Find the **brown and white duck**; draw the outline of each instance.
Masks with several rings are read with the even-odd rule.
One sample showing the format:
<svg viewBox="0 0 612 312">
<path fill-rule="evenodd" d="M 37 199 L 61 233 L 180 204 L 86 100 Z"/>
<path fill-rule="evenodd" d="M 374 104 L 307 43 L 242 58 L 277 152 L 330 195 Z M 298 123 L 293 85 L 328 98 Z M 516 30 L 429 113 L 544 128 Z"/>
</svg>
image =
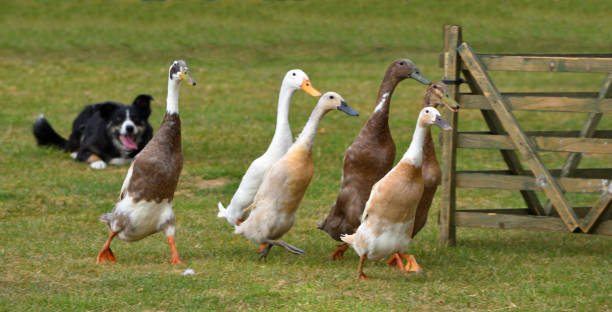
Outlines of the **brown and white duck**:
<svg viewBox="0 0 612 312">
<path fill-rule="evenodd" d="M 432 137 L 430 128 L 427 128 L 423 150 L 423 157 L 422 172 L 424 180 L 424 189 L 423 194 L 418 206 L 416 213 L 414 229 L 411 237 L 414 238 L 419 231 L 424 227 L 427 221 L 428 213 L 438 186 L 441 180 L 441 170 L 435 152 L 435 146 Z M 446 85 L 442 82 L 435 82 L 428 87 L 424 98 L 423 107 L 432 107 L 436 108 L 440 105 L 444 105 L 451 111 L 456 112 L 460 105 L 454 100 L 448 97 L 448 90 Z"/>
<path fill-rule="evenodd" d="M 428 107 L 421 110 L 411 144 L 399 163 L 380 180 L 374 185 L 361 218 L 361 223 L 354 234 L 345 234 L 340 238 L 352 247 L 360 257 L 358 269 L 360 279 L 367 279 L 363 271 L 363 265 L 366 260 L 378 261 L 393 254 L 401 261 L 407 259 L 406 269 L 401 265 L 401 271 L 405 272 L 413 264 L 414 258 L 403 253 L 410 243 L 418 204 L 423 194 L 424 184 L 422 172 L 423 152 L 423 147 L 428 127 L 434 124 L 445 130 L 451 129 L 441 117 L 439 112 L 434 107 Z"/>
<path fill-rule="evenodd" d="M 319 100 L 302 131 L 285 155 L 270 168 L 256 194 L 254 201 L 247 209 L 251 211 L 249 217 L 235 228 L 235 234 L 241 234 L 254 243 L 262 245 L 260 249 L 260 258 L 265 258 L 272 246 L 277 245 L 292 253 L 303 255 L 304 251 L 279 239 L 293 226 L 296 211 L 311 180 L 313 173 L 312 148 L 318 125 L 325 114 L 332 110 L 339 110 L 354 117 L 358 115 L 343 99 L 340 95 L 334 92 L 326 92 Z"/>
<path fill-rule="evenodd" d="M 169 69 L 167 104 L 166 113 L 158 131 L 139 154 L 135 158 L 128 171 L 120 192 L 120 199 L 111 212 L 102 215 L 100 220 L 109 226 L 110 232 L 108 237 L 97 257 L 97 263 L 108 261 L 115 262 L 116 259 L 110 248 L 111 241 L 115 236 L 124 241 L 133 242 L 160 231 L 164 231 L 170 245 L 172 253 L 171 263 L 176 264 L 182 263 L 177 252 L 174 239 L 175 229 L 175 218 L 172 208 L 174 194 L 183 164 L 181 141 L 181 123 L 178 110 L 178 100 L 181 81 L 185 80 L 192 85 L 196 84 L 190 74 L 186 63 L 182 59 L 173 62 Z"/>
<path fill-rule="evenodd" d="M 376 107 L 357 137 L 347 150 L 344 156 L 342 182 L 337 198 L 325 220 L 317 227 L 327 232 L 333 239 L 340 241 L 341 235 L 353 233 L 360 223 L 360 218 L 373 185 L 379 180 L 392 168 L 395 157 L 395 147 L 388 124 L 390 103 L 392 95 L 398 83 L 407 78 L 412 78 L 424 84 L 430 84 L 430 81 L 423 77 L 418 68 L 408 59 L 398 59 L 388 67 L 379 89 Z M 332 260 L 341 258 L 348 245 L 342 243 L 332 254 Z"/>
</svg>

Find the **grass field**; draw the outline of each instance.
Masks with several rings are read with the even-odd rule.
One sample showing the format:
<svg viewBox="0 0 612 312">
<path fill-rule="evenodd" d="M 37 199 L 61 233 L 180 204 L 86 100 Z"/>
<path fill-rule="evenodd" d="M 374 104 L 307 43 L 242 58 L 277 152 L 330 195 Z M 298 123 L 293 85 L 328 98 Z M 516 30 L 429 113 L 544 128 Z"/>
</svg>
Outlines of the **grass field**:
<svg viewBox="0 0 612 312">
<path fill-rule="evenodd" d="M 609 237 L 554 233 L 459 229 L 456 248 L 439 248 L 437 220 L 439 201 L 435 199 L 427 226 L 412 243 L 410 249 L 424 269 L 424 274 L 403 276 L 382 263 L 366 263 L 367 282 L 356 281 L 358 257 L 351 249 L 342 261 L 330 262 L 329 255 L 337 243 L 315 227 L 326 215 L 339 189 L 343 154 L 372 111 L 381 78 L 389 63 L 400 57 L 410 57 L 431 81 L 443 77 L 437 61 L 442 45 L 442 24 L 462 24 L 465 38 L 477 52 L 536 53 L 610 53 L 612 42 L 610 35 L 612 2 L 606 1 L 221 1 L 43 1 L 3 0 L 0 12 L 0 131 L 0 311 L 136 310 L 141 311 L 208 310 L 279 310 L 354 311 L 391 310 L 441 311 L 504 310 L 539 311 L 612 311 L 612 241 Z M 187 60 L 198 87 L 183 87 L 180 99 L 185 163 L 174 205 L 177 218 L 177 245 L 185 265 L 170 266 L 170 250 L 162 233 L 131 244 L 117 240 L 112 244 L 119 263 L 96 265 L 95 258 L 107 235 L 107 228 L 97 220 L 100 214 L 111 210 L 128 167 L 112 167 L 98 172 L 58 151 L 37 147 L 31 133 L 31 123 L 42 112 L 61 135 L 68 136 L 72 121 L 84 105 L 105 100 L 129 102 L 139 93 L 149 93 L 156 99 L 150 120 L 156 130 L 164 113 L 168 65 L 178 57 Z M 298 212 L 296 224 L 284 239 L 308 252 L 301 258 L 273 248 L 266 262 L 257 261 L 256 246 L 233 234 L 229 224 L 216 218 L 216 202 L 228 203 L 250 161 L 264 152 L 273 134 L 278 90 L 284 73 L 291 68 L 303 68 L 319 91 L 338 91 L 361 116 L 355 119 L 333 112 L 324 118 L 314 146 L 315 175 Z M 493 73 L 501 91 L 598 91 L 604 74 Z M 425 88 L 413 80 L 401 82 L 392 99 L 391 128 L 400 156 L 408 147 Z M 516 192 L 460 191 L 459 208 L 520 207 L 524 205 Z M 579 129 L 585 114 L 522 113 L 517 116 L 532 129 Z M 458 165 L 463 169 L 505 169 L 497 152 L 460 152 Z M 299 92 L 293 98 L 290 117 L 294 135 L 300 131 L 317 100 Z M 477 113 L 461 114 L 461 129 L 480 130 L 486 127 Z M 581 167 L 612 167 L 610 157 L 586 156 Z M 549 167 L 560 167 L 564 153 L 542 155 Z M 598 128 L 612 130 L 612 119 L 606 115 Z M 594 197 L 574 196 L 574 203 L 592 203 Z M 194 268 L 196 275 L 181 276 L 186 268 Z"/>
</svg>

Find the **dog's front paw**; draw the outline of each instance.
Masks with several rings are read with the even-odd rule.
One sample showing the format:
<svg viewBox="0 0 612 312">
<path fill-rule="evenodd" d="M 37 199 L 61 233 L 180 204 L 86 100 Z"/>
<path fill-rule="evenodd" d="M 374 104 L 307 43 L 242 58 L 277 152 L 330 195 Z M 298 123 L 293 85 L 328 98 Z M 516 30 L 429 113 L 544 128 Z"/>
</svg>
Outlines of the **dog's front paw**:
<svg viewBox="0 0 612 312">
<path fill-rule="evenodd" d="M 100 160 L 99 160 L 91 163 L 90 166 L 92 169 L 99 170 L 104 169 L 108 166 L 107 165 L 104 161 Z"/>
<path fill-rule="evenodd" d="M 70 156 L 72 159 L 76 159 L 77 157 L 77 152 L 72 152 L 71 154 L 70 152 Z"/>
</svg>

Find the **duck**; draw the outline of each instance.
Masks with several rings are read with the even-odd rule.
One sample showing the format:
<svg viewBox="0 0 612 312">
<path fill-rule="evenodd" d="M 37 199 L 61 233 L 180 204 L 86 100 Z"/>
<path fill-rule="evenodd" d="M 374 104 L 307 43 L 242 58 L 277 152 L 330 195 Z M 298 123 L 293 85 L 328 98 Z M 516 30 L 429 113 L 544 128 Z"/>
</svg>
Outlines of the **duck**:
<svg viewBox="0 0 612 312">
<path fill-rule="evenodd" d="M 441 180 L 441 172 L 438 160 L 435 153 L 435 146 L 432 137 L 430 128 L 427 128 L 423 149 L 423 156 L 422 173 L 424 180 L 424 189 L 423 194 L 417 208 L 413 232 L 411 237 L 414 238 L 425 225 L 427 221 L 428 213 L 438 186 Z M 457 112 L 460 106 L 456 101 L 448 96 L 448 87 L 442 82 L 433 82 L 427 89 L 424 98 L 423 107 L 432 107 L 436 108 L 440 105 L 444 105 L 445 107 L 453 112 Z"/>
<path fill-rule="evenodd" d="M 312 156 L 312 149 L 318 125 L 325 114 L 332 110 L 339 110 L 351 116 L 358 116 L 357 112 L 353 110 L 337 92 L 327 92 L 321 96 L 302 131 L 285 155 L 274 164 L 265 176 L 252 204 L 247 208 L 250 212 L 249 217 L 235 228 L 234 234 L 242 235 L 252 242 L 260 245 L 259 251 L 261 260 L 266 258 L 273 245 L 279 246 L 292 253 L 300 255 L 306 252 L 279 239 L 290 230 L 293 225 L 297 209 L 312 178 L 314 168 Z"/>
<path fill-rule="evenodd" d="M 280 159 L 289 149 L 293 143 L 293 139 L 288 118 L 291 99 L 296 90 L 301 89 L 311 96 L 318 97 L 322 94 L 313 87 L 307 74 L 299 69 L 294 69 L 287 72 L 282 82 L 278 99 L 276 128 L 272 140 L 265 153 L 256 159 L 250 164 L 228 206 L 226 209 L 220 201 L 218 204 L 218 218 L 225 218 L 231 225 L 238 225 L 248 216 L 248 212 L 244 210 L 251 205 L 265 175 L 272 165 Z"/>
<path fill-rule="evenodd" d="M 343 169 L 341 186 L 336 199 L 327 216 L 317 227 L 326 232 L 333 240 L 341 241 L 341 234 L 352 234 L 360 224 L 360 218 L 373 185 L 385 175 L 393 166 L 396 150 L 389 127 L 389 112 L 392 95 L 397 85 L 405 79 L 412 78 L 423 84 L 432 83 L 422 75 L 420 71 L 411 60 L 405 58 L 396 60 L 389 65 L 380 86 L 375 108 L 355 140 L 346 150 L 343 161 Z M 334 260 L 341 259 L 348 246 L 347 244 L 340 244 L 330 257 Z"/>
<path fill-rule="evenodd" d="M 341 239 L 352 247 L 360 257 L 358 268 L 358 279 L 368 279 L 362 270 L 365 260 L 376 261 L 392 255 L 399 258 L 400 263 L 404 258 L 407 262 L 406 266 L 400 271 L 404 273 L 414 265 L 414 258 L 404 253 L 411 240 L 417 208 L 424 191 L 424 181 L 422 172 L 423 156 L 423 147 L 428 128 L 433 124 L 445 130 L 451 130 L 450 126 L 443 120 L 438 110 L 432 106 L 421 109 L 410 146 L 396 166 L 374 185 L 361 218 L 361 222 L 355 233 L 342 235 Z"/>
<path fill-rule="evenodd" d="M 102 214 L 99 220 L 109 226 L 109 235 L 97 257 L 97 263 L 117 261 L 110 247 L 113 238 L 117 237 L 123 241 L 130 242 L 138 241 L 152 234 L 163 231 L 171 248 L 172 255 L 170 263 L 175 264 L 182 264 L 175 243 L 175 216 L 172 208 L 174 195 L 183 165 L 183 159 L 181 141 L 181 121 L 179 117 L 178 103 L 181 82 L 185 81 L 190 85 L 196 86 L 185 60 L 176 60 L 171 65 L 169 69 L 167 102 L 165 115 L 158 131 L 146 145 L 141 152 L 136 155 L 127 173 L 121 188 L 118 202 L 114 207 L 111 213 Z"/>
</svg>

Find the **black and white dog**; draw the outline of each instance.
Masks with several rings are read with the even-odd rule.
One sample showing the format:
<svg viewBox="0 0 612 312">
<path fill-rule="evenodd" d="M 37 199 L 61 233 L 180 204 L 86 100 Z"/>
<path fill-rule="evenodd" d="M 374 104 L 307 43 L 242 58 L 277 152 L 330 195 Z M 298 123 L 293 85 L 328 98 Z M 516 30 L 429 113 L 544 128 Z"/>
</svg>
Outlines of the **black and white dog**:
<svg viewBox="0 0 612 312">
<path fill-rule="evenodd" d="M 41 114 L 34 123 L 33 128 L 34 135 L 39 145 L 49 145 L 70 152 L 72 157 L 79 161 L 89 163 L 92 169 L 105 169 L 108 164 L 121 165 L 130 163 L 135 155 L 140 152 L 152 137 L 153 130 L 148 122 L 148 118 L 151 112 L 150 103 L 153 98 L 149 95 L 139 95 L 134 100 L 131 106 L 124 105 L 120 103 L 110 101 L 86 106 L 73 122 L 72 131 L 68 141 L 58 134 Z"/>
</svg>

